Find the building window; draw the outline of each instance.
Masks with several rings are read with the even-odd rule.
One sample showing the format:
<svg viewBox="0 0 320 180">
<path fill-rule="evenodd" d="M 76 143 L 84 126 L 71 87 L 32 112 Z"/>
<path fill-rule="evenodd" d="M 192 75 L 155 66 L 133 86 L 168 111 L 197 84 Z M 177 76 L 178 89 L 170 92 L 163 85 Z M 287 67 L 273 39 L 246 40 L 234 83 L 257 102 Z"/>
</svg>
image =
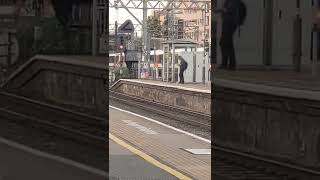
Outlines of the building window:
<svg viewBox="0 0 320 180">
<path fill-rule="evenodd" d="M 193 19 L 192 22 L 193 20 L 193 25 L 198 25 L 198 19 Z"/>
<path fill-rule="evenodd" d="M 200 20 L 200 24 L 203 25 L 203 19 L 201 18 Z"/>
<path fill-rule="evenodd" d="M 210 25 L 209 24 L 209 16 L 206 16 L 206 26 Z"/>
</svg>

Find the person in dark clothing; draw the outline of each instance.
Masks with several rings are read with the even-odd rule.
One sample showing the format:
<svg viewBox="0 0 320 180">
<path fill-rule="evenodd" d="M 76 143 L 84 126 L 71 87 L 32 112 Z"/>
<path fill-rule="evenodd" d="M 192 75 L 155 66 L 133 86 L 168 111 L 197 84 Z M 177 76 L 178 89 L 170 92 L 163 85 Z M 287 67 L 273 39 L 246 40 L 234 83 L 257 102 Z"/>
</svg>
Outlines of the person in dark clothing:
<svg viewBox="0 0 320 180">
<path fill-rule="evenodd" d="M 217 10 L 216 13 L 220 13 L 222 18 L 222 32 L 220 41 L 220 45 L 222 56 L 222 63 L 220 67 L 219 68 L 225 69 L 229 68 L 230 70 L 234 70 L 236 66 L 236 59 L 234 46 L 233 39 L 234 34 L 236 31 L 239 24 L 238 22 L 239 20 L 239 9 L 241 1 L 239 0 L 225 0 L 225 2 L 223 6 L 223 9 Z"/>
<path fill-rule="evenodd" d="M 179 83 L 184 84 L 184 75 L 183 74 L 185 70 L 186 70 L 188 65 L 186 61 L 181 57 L 179 57 L 180 61 L 180 66 L 179 79 L 180 79 Z"/>
</svg>

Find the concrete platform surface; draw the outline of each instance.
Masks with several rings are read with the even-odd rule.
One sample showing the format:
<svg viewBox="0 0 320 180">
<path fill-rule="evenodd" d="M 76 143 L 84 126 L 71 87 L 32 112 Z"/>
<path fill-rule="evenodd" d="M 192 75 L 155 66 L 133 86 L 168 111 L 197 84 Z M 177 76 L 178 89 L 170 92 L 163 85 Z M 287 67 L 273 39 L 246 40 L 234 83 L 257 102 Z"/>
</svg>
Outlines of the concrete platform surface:
<svg viewBox="0 0 320 180">
<path fill-rule="evenodd" d="M 158 166 L 180 179 L 192 179 L 207 180 L 211 179 L 211 154 L 192 154 L 184 149 L 206 149 L 210 151 L 211 147 L 211 141 L 202 138 L 182 131 L 161 123 L 155 120 L 127 111 L 121 109 L 117 107 L 109 106 L 109 133 L 113 136 L 115 136 L 158 161 L 160 163 L 154 163 L 154 160 L 148 160 L 149 158 L 143 158 Z"/>
<path fill-rule="evenodd" d="M 75 179 L 80 180 L 104 180 L 108 178 L 107 172 L 100 170 L 66 159 L 41 152 L 19 144 L 0 138 L 0 180 L 67 180 Z"/>
<path fill-rule="evenodd" d="M 256 93 L 260 93 L 293 98 L 315 100 L 320 100 L 320 74 L 313 76 L 310 71 L 298 73 L 287 70 L 243 70 L 233 71 L 217 70 L 214 74 L 213 82 L 213 86 L 218 86 Z"/>
<path fill-rule="evenodd" d="M 176 180 L 177 178 L 169 173 L 157 167 L 146 161 L 142 158 L 131 152 L 110 139 L 109 142 L 109 174 L 110 178 L 129 179 L 152 179 L 154 180 L 159 179 L 172 180 Z"/>
<path fill-rule="evenodd" d="M 216 70 L 213 76 L 213 83 L 217 79 L 233 80 L 236 81 L 248 83 L 265 85 L 277 87 L 287 88 L 299 90 L 320 91 L 320 74 L 313 76 L 311 71 L 303 71 L 299 73 L 288 70 L 264 70 L 262 69 L 258 70 L 254 69 L 248 70 L 244 69 L 244 70 L 241 69 L 236 71 Z"/>
</svg>

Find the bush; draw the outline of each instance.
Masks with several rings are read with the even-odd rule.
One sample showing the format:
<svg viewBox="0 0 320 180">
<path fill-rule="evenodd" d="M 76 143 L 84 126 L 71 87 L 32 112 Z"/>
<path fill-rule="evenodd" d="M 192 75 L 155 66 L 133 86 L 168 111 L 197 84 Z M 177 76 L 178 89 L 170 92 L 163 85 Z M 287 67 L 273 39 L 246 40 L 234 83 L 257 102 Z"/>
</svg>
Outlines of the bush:
<svg viewBox="0 0 320 180">
<path fill-rule="evenodd" d="M 119 67 L 121 68 L 116 68 L 114 72 L 115 76 L 115 79 L 116 81 L 120 79 L 129 79 L 131 78 L 129 69 L 126 67 Z"/>
</svg>

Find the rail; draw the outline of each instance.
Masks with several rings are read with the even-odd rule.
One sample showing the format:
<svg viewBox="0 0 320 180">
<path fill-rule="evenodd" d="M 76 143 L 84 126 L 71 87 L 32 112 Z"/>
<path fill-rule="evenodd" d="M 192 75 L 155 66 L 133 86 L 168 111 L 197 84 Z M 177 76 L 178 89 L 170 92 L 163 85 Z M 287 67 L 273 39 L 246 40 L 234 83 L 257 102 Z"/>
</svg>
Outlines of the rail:
<svg viewBox="0 0 320 180">
<path fill-rule="evenodd" d="M 34 100 L 8 93 L 0 92 L 0 116 L 24 123 L 30 123 L 36 127 L 41 127 L 39 128 L 45 129 L 55 134 L 68 137 L 80 142 L 82 142 L 97 146 L 101 148 L 107 148 L 107 125 L 105 119 L 80 113 L 69 110 L 64 109 L 60 107 L 40 102 Z"/>
<path fill-rule="evenodd" d="M 116 92 L 111 90 L 109 90 L 109 99 L 112 100 L 129 105 L 131 105 L 135 107 L 139 107 L 139 108 L 149 112 L 151 112 L 164 117 L 170 118 L 170 119 L 185 123 L 194 127 L 203 128 L 204 130 L 211 131 L 211 115 L 206 114 L 193 111 L 181 108 L 168 105 L 136 97 L 131 96 L 121 93 Z"/>
</svg>

